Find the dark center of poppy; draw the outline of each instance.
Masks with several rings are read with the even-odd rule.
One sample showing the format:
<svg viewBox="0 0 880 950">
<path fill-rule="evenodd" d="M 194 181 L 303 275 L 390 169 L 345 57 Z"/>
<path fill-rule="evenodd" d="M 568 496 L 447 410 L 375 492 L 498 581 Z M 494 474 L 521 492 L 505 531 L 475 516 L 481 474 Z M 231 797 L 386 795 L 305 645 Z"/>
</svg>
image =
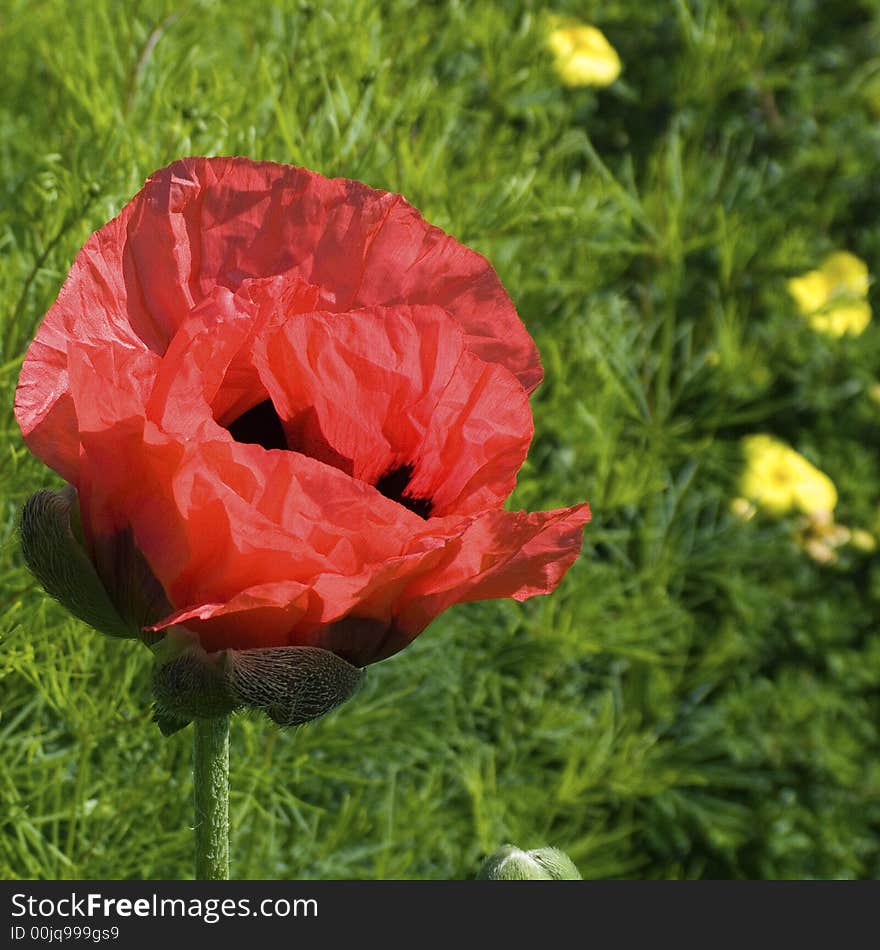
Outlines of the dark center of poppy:
<svg viewBox="0 0 880 950">
<path fill-rule="evenodd" d="M 240 443 L 259 445 L 266 449 L 288 449 L 287 442 L 282 421 L 270 399 L 266 399 L 241 415 L 226 427 L 235 440 Z"/>
<path fill-rule="evenodd" d="M 405 464 L 390 468 L 380 477 L 375 486 L 379 492 L 388 498 L 402 505 L 422 518 L 427 520 L 430 516 L 433 506 L 432 500 L 428 498 L 415 497 L 405 494 L 413 473 L 413 464 Z"/>
<path fill-rule="evenodd" d="M 241 415 L 225 427 L 238 443 L 259 445 L 266 449 L 291 449 L 287 441 L 282 421 L 270 399 L 266 399 Z M 375 487 L 382 495 L 400 504 L 427 521 L 434 505 L 430 498 L 416 497 L 406 494 L 414 469 L 411 463 L 391 467 L 376 482 Z"/>
</svg>

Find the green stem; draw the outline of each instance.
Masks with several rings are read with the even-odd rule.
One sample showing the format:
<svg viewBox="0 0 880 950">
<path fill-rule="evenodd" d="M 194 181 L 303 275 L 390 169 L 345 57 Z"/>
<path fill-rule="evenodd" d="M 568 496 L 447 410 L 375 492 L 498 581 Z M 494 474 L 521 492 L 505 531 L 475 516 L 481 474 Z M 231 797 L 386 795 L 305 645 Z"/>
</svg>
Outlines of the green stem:
<svg viewBox="0 0 880 950">
<path fill-rule="evenodd" d="M 200 880 L 227 880 L 229 876 L 229 830 L 228 807 L 229 769 L 229 715 L 214 719 L 194 719 L 194 760 L 195 852 L 195 879 Z"/>
</svg>

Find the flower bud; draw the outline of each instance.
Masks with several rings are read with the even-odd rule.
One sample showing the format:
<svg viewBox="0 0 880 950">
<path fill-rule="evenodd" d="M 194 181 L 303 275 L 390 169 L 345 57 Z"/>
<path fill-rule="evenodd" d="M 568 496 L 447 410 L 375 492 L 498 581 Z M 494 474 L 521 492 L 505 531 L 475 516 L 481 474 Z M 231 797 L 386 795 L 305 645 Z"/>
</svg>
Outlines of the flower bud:
<svg viewBox="0 0 880 950">
<path fill-rule="evenodd" d="M 29 568 L 47 592 L 78 618 L 106 635 L 141 640 L 152 648 L 156 662 L 152 684 L 156 704 L 154 718 L 164 734 L 171 735 L 195 718 L 216 718 L 241 708 L 257 708 L 281 726 L 299 725 L 319 717 L 354 695 L 362 682 L 364 671 L 329 651 L 315 647 L 281 647 L 247 650 L 224 650 L 209 654 L 200 646 L 197 635 L 178 625 L 160 633 L 145 629 L 172 610 L 167 597 L 136 545 L 129 529 L 96 540 L 90 556 L 82 539 L 77 492 L 69 485 L 59 491 L 45 490 L 35 493 L 23 506 L 19 529 L 22 553 Z"/>
<path fill-rule="evenodd" d="M 496 850 L 484 862 L 477 875 L 477 880 L 580 880 L 581 876 L 574 864 L 564 852 L 554 848 L 544 848 L 527 851 L 523 851 L 509 843 Z"/>
<path fill-rule="evenodd" d="M 79 619 L 105 634 L 125 638 L 143 638 L 143 626 L 169 610 L 164 593 L 134 543 L 130 532 L 120 532 L 103 543 L 97 565 L 89 555 L 83 543 L 76 489 L 69 485 L 58 491 L 42 490 L 31 496 L 22 509 L 19 526 L 21 549 L 28 567 L 47 592 Z"/>
<path fill-rule="evenodd" d="M 166 736 L 181 728 L 194 718 L 214 718 L 242 708 L 260 709 L 275 723 L 282 726 L 299 725 L 320 717 L 353 696 L 363 682 L 364 671 L 350 664 L 332 652 L 314 647 L 267 648 L 239 651 L 230 649 L 208 654 L 196 644 L 190 644 L 166 662 L 158 661 L 153 678 L 153 691 L 156 702 L 156 721 Z"/>
</svg>

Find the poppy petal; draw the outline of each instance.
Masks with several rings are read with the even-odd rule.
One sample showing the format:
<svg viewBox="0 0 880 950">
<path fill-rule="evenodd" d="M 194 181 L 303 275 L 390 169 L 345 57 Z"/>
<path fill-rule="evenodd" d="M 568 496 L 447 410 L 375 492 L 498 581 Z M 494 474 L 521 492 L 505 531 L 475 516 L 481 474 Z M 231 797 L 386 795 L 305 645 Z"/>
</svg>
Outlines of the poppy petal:
<svg viewBox="0 0 880 950">
<path fill-rule="evenodd" d="M 445 565 L 413 583 L 407 590 L 399 615 L 400 626 L 415 635 L 446 608 L 455 603 L 510 597 L 519 601 L 554 590 L 577 557 L 582 544 L 582 529 L 591 517 L 589 506 L 585 503 L 568 508 L 534 513 L 525 512 L 487 511 L 469 522 L 459 536 L 459 544 Z"/>
<path fill-rule="evenodd" d="M 455 322 L 439 307 L 399 307 L 341 314 L 313 313 L 285 322 L 256 341 L 253 356 L 267 391 L 285 424 L 290 447 L 340 468 L 361 480 L 377 486 L 386 474 L 406 468 L 404 490 L 408 497 L 425 500 L 431 515 L 463 514 L 501 505 L 515 485 L 516 474 L 526 456 L 533 432 L 529 400 L 515 377 L 501 365 L 484 362 L 468 350 Z"/>
<path fill-rule="evenodd" d="M 538 353 L 492 267 L 486 259 L 427 222 L 404 198 L 346 179 L 328 179 L 302 168 L 238 158 L 187 158 L 156 172 L 132 203 L 136 206 L 127 240 L 139 272 L 169 275 L 147 300 L 162 325 L 173 325 L 218 284 L 235 291 L 245 279 L 289 273 L 323 289 L 321 307 L 338 311 L 396 304 L 435 304 L 446 308 L 465 330 L 469 346 L 484 359 L 506 365 L 530 392 L 543 378 Z"/>
</svg>

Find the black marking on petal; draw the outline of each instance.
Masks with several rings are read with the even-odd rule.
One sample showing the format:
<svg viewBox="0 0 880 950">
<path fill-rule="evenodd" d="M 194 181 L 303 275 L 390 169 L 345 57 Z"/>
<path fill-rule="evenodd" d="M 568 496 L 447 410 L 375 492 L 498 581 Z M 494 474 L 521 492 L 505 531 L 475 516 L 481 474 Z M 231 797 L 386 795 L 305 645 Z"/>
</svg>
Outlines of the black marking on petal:
<svg viewBox="0 0 880 950">
<path fill-rule="evenodd" d="M 288 446 L 282 422 L 271 400 L 267 399 L 241 415 L 226 427 L 235 440 L 240 443 L 259 445 L 266 449 L 281 449 L 286 450 Z"/>
<path fill-rule="evenodd" d="M 414 467 L 411 463 L 392 467 L 381 476 L 375 486 L 378 491 L 386 497 L 402 505 L 425 520 L 429 518 L 433 508 L 433 503 L 430 498 L 414 497 L 406 494 L 406 490 L 411 480 Z"/>
</svg>

